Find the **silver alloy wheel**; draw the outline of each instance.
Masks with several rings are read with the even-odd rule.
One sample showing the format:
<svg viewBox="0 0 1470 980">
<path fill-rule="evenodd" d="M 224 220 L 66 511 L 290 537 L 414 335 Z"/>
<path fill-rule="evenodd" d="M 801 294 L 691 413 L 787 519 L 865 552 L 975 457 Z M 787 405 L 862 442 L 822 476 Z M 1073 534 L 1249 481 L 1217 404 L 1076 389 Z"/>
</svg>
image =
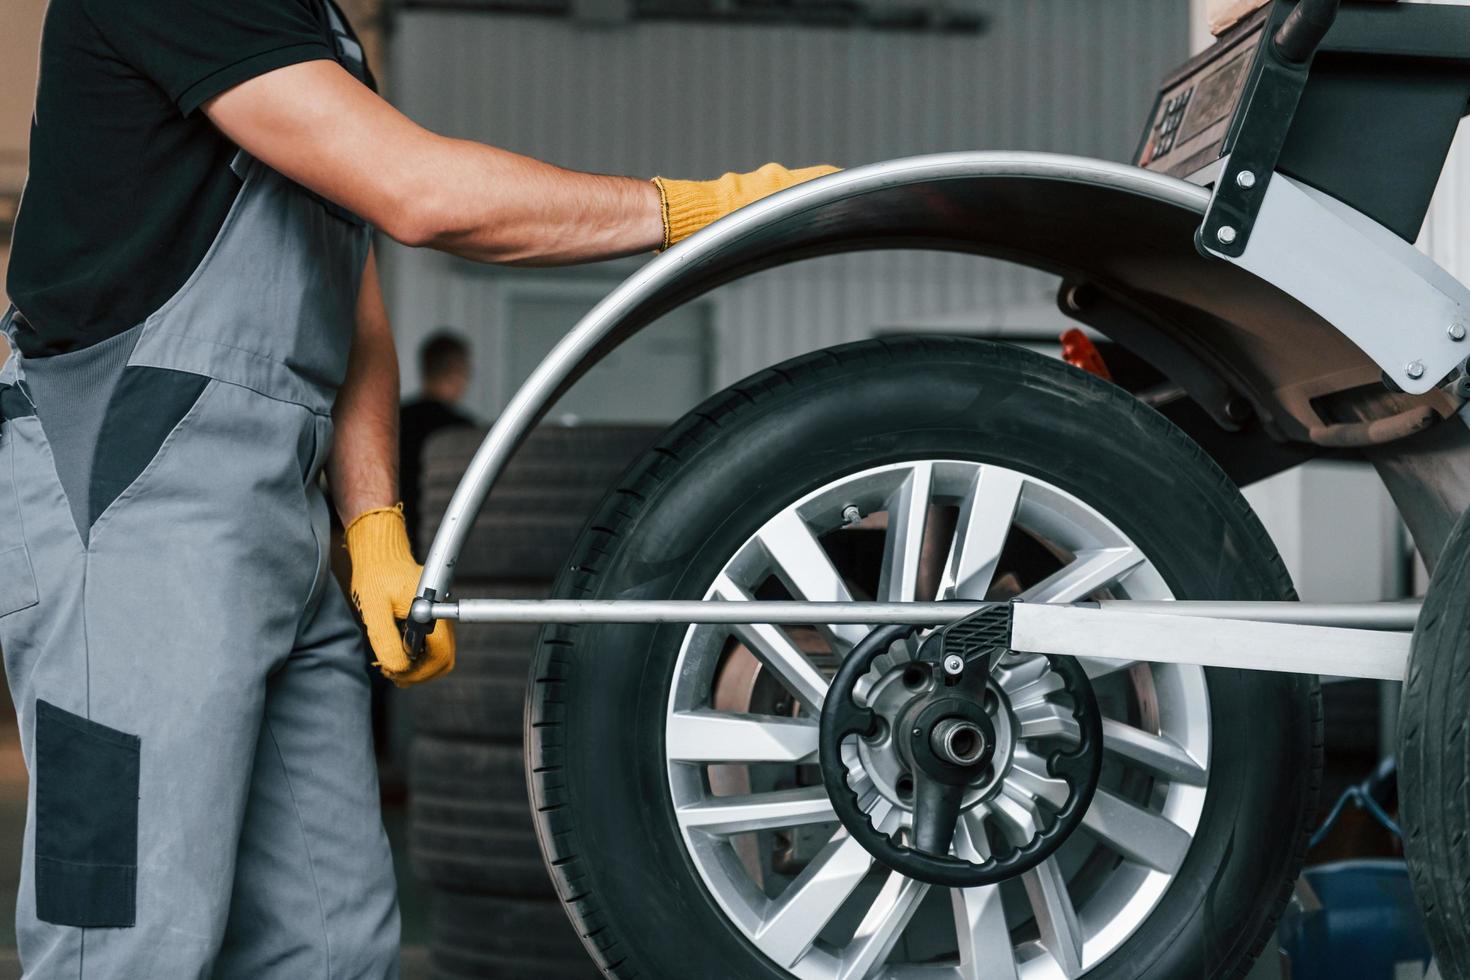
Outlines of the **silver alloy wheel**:
<svg viewBox="0 0 1470 980">
<path fill-rule="evenodd" d="M 868 628 L 815 624 L 811 630 L 752 625 L 690 627 L 679 654 L 667 707 L 665 739 L 672 802 L 688 853 L 718 907 L 772 964 L 803 980 L 951 977 L 957 979 L 1076 977 L 1108 957 L 1146 920 L 1184 861 L 1205 802 L 1210 746 L 1208 693 L 1201 668 L 1098 660 L 1085 663 L 1104 708 L 1105 776 L 1081 829 L 1056 855 L 1018 879 L 987 888 L 939 890 L 879 866 L 840 826 L 815 769 L 817 719 L 833 668 Z M 1116 598 L 1167 599 L 1173 595 L 1145 554 L 1097 510 L 1041 479 L 997 466 L 957 460 L 920 460 L 876 467 L 838 479 L 778 512 L 736 551 L 705 595 L 730 602 L 770 596 L 820 600 L 1020 597 L 1026 601 L 1068 602 L 1105 594 Z M 1059 785 L 1045 776 L 1045 748 L 1075 737 L 1075 724 L 1044 659 L 1008 657 L 995 673 L 998 729 L 1007 744 L 994 773 L 968 794 L 954 852 L 977 861 L 995 841 L 1028 839 Z M 845 744 L 846 762 L 876 825 L 894 832 L 912 820 L 904 799 L 902 763 L 880 739 Z M 859 690 L 878 707 L 902 697 L 907 650 L 896 644 Z M 882 550 L 844 547 L 882 535 Z M 1028 557 L 1022 573 L 1008 567 L 1019 553 Z"/>
</svg>

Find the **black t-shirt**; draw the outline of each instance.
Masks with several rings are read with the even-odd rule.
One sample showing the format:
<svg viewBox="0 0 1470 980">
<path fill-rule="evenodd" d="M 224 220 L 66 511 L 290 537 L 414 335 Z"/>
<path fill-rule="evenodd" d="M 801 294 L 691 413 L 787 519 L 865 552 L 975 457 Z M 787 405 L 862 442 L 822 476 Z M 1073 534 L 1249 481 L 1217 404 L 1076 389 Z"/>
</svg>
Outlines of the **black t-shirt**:
<svg viewBox="0 0 1470 980">
<path fill-rule="evenodd" d="M 419 525 L 421 519 L 420 504 L 423 495 L 422 478 L 424 446 L 432 435 L 446 429 L 468 427 L 475 424 L 474 420 L 448 403 L 425 397 L 404 403 L 400 412 L 400 462 L 399 483 L 405 518 L 410 537 L 417 550 L 422 530 Z"/>
<path fill-rule="evenodd" d="M 239 181 L 228 166 L 238 150 L 197 110 L 203 102 L 250 78 L 296 63 L 337 57 L 323 0 L 51 0 L 44 23 L 28 179 L 15 225 L 7 279 L 10 296 L 24 319 L 17 341 L 26 355 L 39 356 L 87 347 L 141 323 L 181 287 L 208 251 L 238 191 Z"/>
</svg>

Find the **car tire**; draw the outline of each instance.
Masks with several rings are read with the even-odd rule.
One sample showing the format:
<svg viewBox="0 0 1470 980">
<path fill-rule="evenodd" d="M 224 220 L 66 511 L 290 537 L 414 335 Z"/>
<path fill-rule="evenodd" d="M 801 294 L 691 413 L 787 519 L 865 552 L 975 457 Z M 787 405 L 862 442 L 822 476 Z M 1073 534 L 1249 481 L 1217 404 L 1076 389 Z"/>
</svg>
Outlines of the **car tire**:
<svg viewBox="0 0 1470 980">
<path fill-rule="evenodd" d="M 811 354 L 763 372 L 712 398 L 674 426 L 605 499 L 555 586 L 557 598 L 698 599 L 731 555 L 773 514 L 839 475 L 905 459 L 969 459 L 1035 474 L 1099 508 L 1147 552 L 1179 598 L 1283 600 L 1295 597 L 1279 554 L 1235 486 L 1203 451 L 1164 418 L 1111 384 L 1019 348 L 943 337 L 857 343 Z M 693 867 L 673 813 L 664 743 L 666 702 L 683 626 L 565 625 L 546 628 L 533 667 L 525 734 L 537 829 L 571 920 L 606 975 L 624 980 L 677 976 L 778 980 L 795 975 L 767 958 L 725 915 Z M 1322 769 L 1322 705 L 1314 676 L 1207 669 L 1213 739 L 1206 804 L 1185 863 L 1147 920 L 1088 976 L 1110 978 L 1242 977 L 1270 938 L 1302 862 Z"/>
<path fill-rule="evenodd" d="M 1470 514 L 1460 518 L 1435 568 L 1415 631 L 1401 708 L 1399 734 L 1399 789 L 1404 845 L 1414 891 L 1444 980 L 1470 979 L 1470 600 Z"/>
</svg>

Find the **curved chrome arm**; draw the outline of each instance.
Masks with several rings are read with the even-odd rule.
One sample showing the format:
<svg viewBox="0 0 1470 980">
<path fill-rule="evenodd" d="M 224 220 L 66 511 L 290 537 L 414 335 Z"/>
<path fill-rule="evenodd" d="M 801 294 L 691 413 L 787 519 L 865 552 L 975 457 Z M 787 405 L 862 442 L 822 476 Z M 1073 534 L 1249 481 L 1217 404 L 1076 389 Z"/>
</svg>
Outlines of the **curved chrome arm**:
<svg viewBox="0 0 1470 980">
<path fill-rule="evenodd" d="M 532 373 L 494 424 L 455 491 L 428 555 L 418 595 L 443 600 L 448 597 L 457 557 L 481 505 L 516 448 L 558 397 L 605 354 L 662 314 L 723 283 L 769 267 L 812 256 L 875 248 L 930 248 L 1001 255 L 1061 272 L 1071 264 L 1046 241 L 1069 214 L 1086 215 L 1089 209 L 1065 193 L 1065 187 L 1104 189 L 1119 197 L 1156 202 L 1185 216 L 1181 227 L 1193 229 L 1209 198 L 1204 188 L 1149 171 L 1086 158 L 1037 153 L 972 152 L 910 158 L 853 169 L 800 185 L 740 210 L 663 254 L 634 274 L 586 315 Z M 1010 182 L 1015 200 L 994 205 L 974 188 L 992 182 Z M 1024 240 L 996 245 L 992 239 L 1003 222 Z M 431 603 L 418 603 L 412 619 L 425 624 L 433 617 Z"/>
</svg>

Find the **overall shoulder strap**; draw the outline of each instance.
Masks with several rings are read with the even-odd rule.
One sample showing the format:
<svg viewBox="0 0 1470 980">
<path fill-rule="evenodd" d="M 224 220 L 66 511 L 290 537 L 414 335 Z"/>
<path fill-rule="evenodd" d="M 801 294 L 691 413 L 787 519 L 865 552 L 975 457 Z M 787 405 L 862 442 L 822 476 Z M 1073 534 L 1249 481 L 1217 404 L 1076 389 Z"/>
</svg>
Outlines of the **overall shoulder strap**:
<svg viewBox="0 0 1470 980">
<path fill-rule="evenodd" d="M 338 60 L 351 73 L 361 81 L 367 82 L 367 75 L 364 51 L 359 43 L 353 36 L 344 18 L 333 0 L 321 0 L 334 41 Z"/>
<path fill-rule="evenodd" d="M 25 317 L 14 304 L 10 304 L 0 316 L 0 333 L 8 342 L 10 347 L 14 352 L 22 347 L 21 333 L 31 331 L 31 326 Z"/>
</svg>

